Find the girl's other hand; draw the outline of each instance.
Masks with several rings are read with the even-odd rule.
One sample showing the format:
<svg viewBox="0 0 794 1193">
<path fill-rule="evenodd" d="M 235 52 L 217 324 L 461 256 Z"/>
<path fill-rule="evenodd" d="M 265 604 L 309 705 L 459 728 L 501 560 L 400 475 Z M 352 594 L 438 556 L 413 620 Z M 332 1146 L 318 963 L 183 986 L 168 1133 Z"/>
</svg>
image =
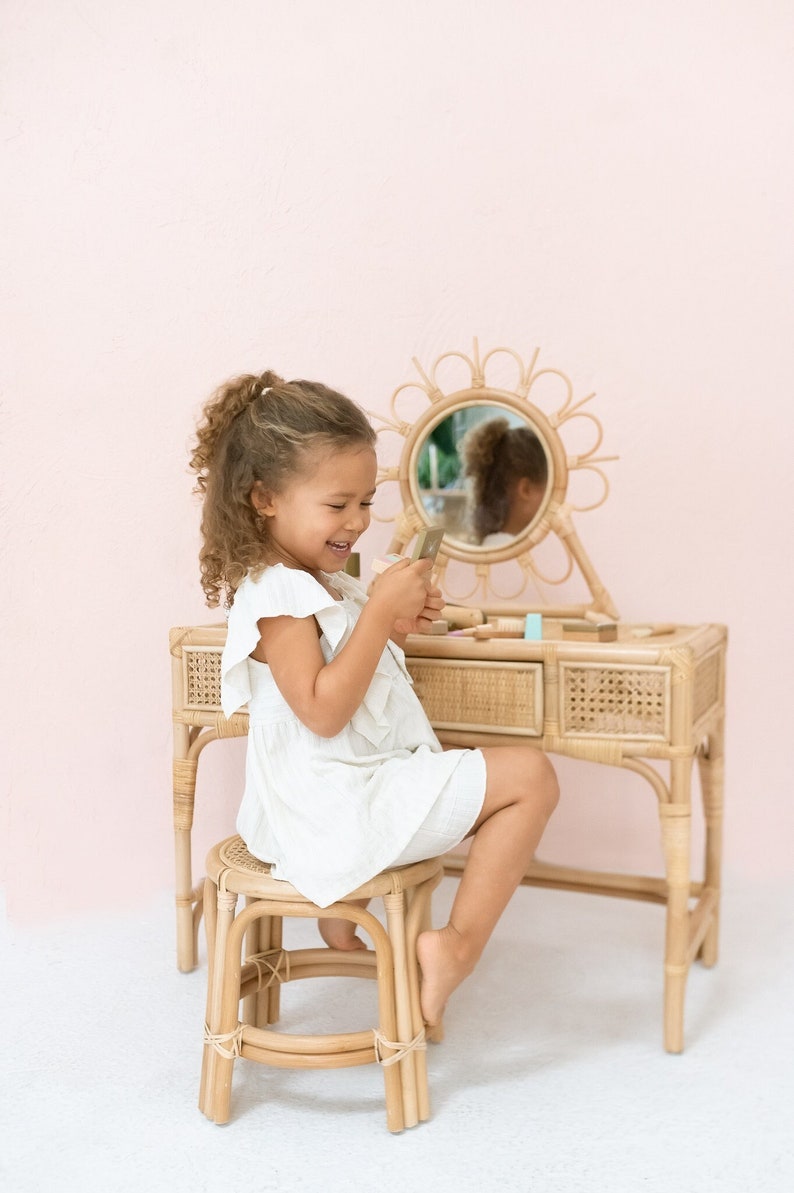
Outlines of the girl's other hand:
<svg viewBox="0 0 794 1193">
<path fill-rule="evenodd" d="M 399 634 L 427 634 L 431 632 L 432 621 L 437 621 L 444 606 L 445 600 L 440 589 L 434 586 L 429 586 L 427 592 L 425 603 L 419 614 L 414 618 L 398 618 L 394 625 L 395 632 Z"/>
</svg>

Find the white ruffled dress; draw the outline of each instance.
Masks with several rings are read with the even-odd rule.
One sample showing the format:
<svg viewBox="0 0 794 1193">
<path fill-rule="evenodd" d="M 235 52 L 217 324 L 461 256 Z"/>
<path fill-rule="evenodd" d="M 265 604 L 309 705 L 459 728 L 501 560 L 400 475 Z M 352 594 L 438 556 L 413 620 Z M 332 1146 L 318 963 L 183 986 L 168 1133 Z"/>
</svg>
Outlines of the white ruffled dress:
<svg viewBox="0 0 794 1193">
<path fill-rule="evenodd" d="M 244 794 L 236 826 L 252 855 L 272 864 L 274 877 L 285 879 L 322 908 L 342 897 L 388 866 L 441 853 L 466 837 L 483 804 L 486 768 L 480 750 L 442 749 L 414 692 L 401 649 L 388 642 L 362 704 L 342 732 L 328 739 L 314 734 L 298 718 L 281 695 L 268 666 L 249 657 L 259 641 L 258 619 L 273 616 L 315 617 L 322 632 L 320 643 L 324 658 L 329 662 L 347 641 L 367 598 L 362 586 L 342 572 L 325 577 L 340 597 L 336 601 L 310 574 L 278 564 L 268 568 L 255 580 L 249 576 L 235 593 L 222 660 L 222 708 L 227 717 L 247 704 L 250 717 Z"/>
</svg>

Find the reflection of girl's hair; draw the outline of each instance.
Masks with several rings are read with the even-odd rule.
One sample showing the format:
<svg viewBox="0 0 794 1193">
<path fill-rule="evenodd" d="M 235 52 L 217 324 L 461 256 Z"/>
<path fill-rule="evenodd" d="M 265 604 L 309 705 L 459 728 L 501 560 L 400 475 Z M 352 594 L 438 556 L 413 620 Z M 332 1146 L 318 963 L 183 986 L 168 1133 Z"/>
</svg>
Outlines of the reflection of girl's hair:
<svg viewBox="0 0 794 1193">
<path fill-rule="evenodd" d="M 525 477 L 538 484 L 546 486 L 548 472 L 547 459 L 538 437 L 528 427 L 511 427 L 507 419 L 499 417 L 485 421 L 470 429 L 461 440 L 460 451 L 464 475 L 472 480 L 473 500 L 472 521 L 475 537 L 479 543 L 488 535 L 499 531 L 503 528 L 509 510 L 511 489 L 518 480 Z"/>
</svg>

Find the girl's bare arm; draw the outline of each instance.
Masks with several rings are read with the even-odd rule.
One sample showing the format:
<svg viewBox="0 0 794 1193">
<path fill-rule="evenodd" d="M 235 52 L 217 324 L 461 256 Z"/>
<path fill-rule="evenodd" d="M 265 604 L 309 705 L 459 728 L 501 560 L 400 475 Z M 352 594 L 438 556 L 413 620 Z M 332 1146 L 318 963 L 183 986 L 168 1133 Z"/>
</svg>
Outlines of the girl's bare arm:
<svg viewBox="0 0 794 1193">
<path fill-rule="evenodd" d="M 401 618 L 417 618 L 424 608 L 427 596 L 426 575 L 429 570 L 429 560 L 411 564 L 406 561 L 384 573 L 377 587 L 364 607 L 347 643 L 335 658 L 326 664 L 320 647 L 315 619 L 284 616 L 259 620 L 260 642 L 254 657 L 266 659 L 278 687 L 291 709 L 312 732 L 324 737 L 333 737 L 344 728 L 362 702 L 395 622 Z"/>
</svg>

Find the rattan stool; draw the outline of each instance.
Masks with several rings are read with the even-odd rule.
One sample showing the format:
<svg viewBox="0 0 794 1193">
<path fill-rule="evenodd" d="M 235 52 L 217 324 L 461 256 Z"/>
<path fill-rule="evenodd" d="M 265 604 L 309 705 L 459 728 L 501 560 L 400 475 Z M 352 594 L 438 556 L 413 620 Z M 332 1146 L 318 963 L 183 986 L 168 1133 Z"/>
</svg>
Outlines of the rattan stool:
<svg viewBox="0 0 794 1193">
<path fill-rule="evenodd" d="M 204 904 L 209 960 L 208 993 L 199 1107 L 216 1124 L 229 1121 L 233 1063 L 237 1056 L 282 1068 L 333 1068 L 379 1062 L 383 1068 L 388 1129 L 398 1132 L 430 1117 L 424 1029 L 419 1002 L 419 978 L 415 947 L 418 934 L 429 922 L 431 893 L 443 875 L 442 861 L 435 858 L 381 873 L 340 902 L 321 909 L 286 882 L 270 877 L 270 867 L 251 855 L 238 835 L 213 848 L 207 859 Z M 378 1027 L 340 1034 L 296 1035 L 266 1029 L 279 1018 L 280 985 L 288 981 L 316 976 L 368 977 L 377 979 Z M 344 951 L 326 948 L 286 950 L 282 948 L 282 918 L 347 918 L 367 932 L 373 945 L 366 950 Z M 368 910 L 353 905 L 349 900 L 382 897 L 386 927 Z M 238 896 L 245 895 L 245 906 L 237 912 Z"/>
</svg>

